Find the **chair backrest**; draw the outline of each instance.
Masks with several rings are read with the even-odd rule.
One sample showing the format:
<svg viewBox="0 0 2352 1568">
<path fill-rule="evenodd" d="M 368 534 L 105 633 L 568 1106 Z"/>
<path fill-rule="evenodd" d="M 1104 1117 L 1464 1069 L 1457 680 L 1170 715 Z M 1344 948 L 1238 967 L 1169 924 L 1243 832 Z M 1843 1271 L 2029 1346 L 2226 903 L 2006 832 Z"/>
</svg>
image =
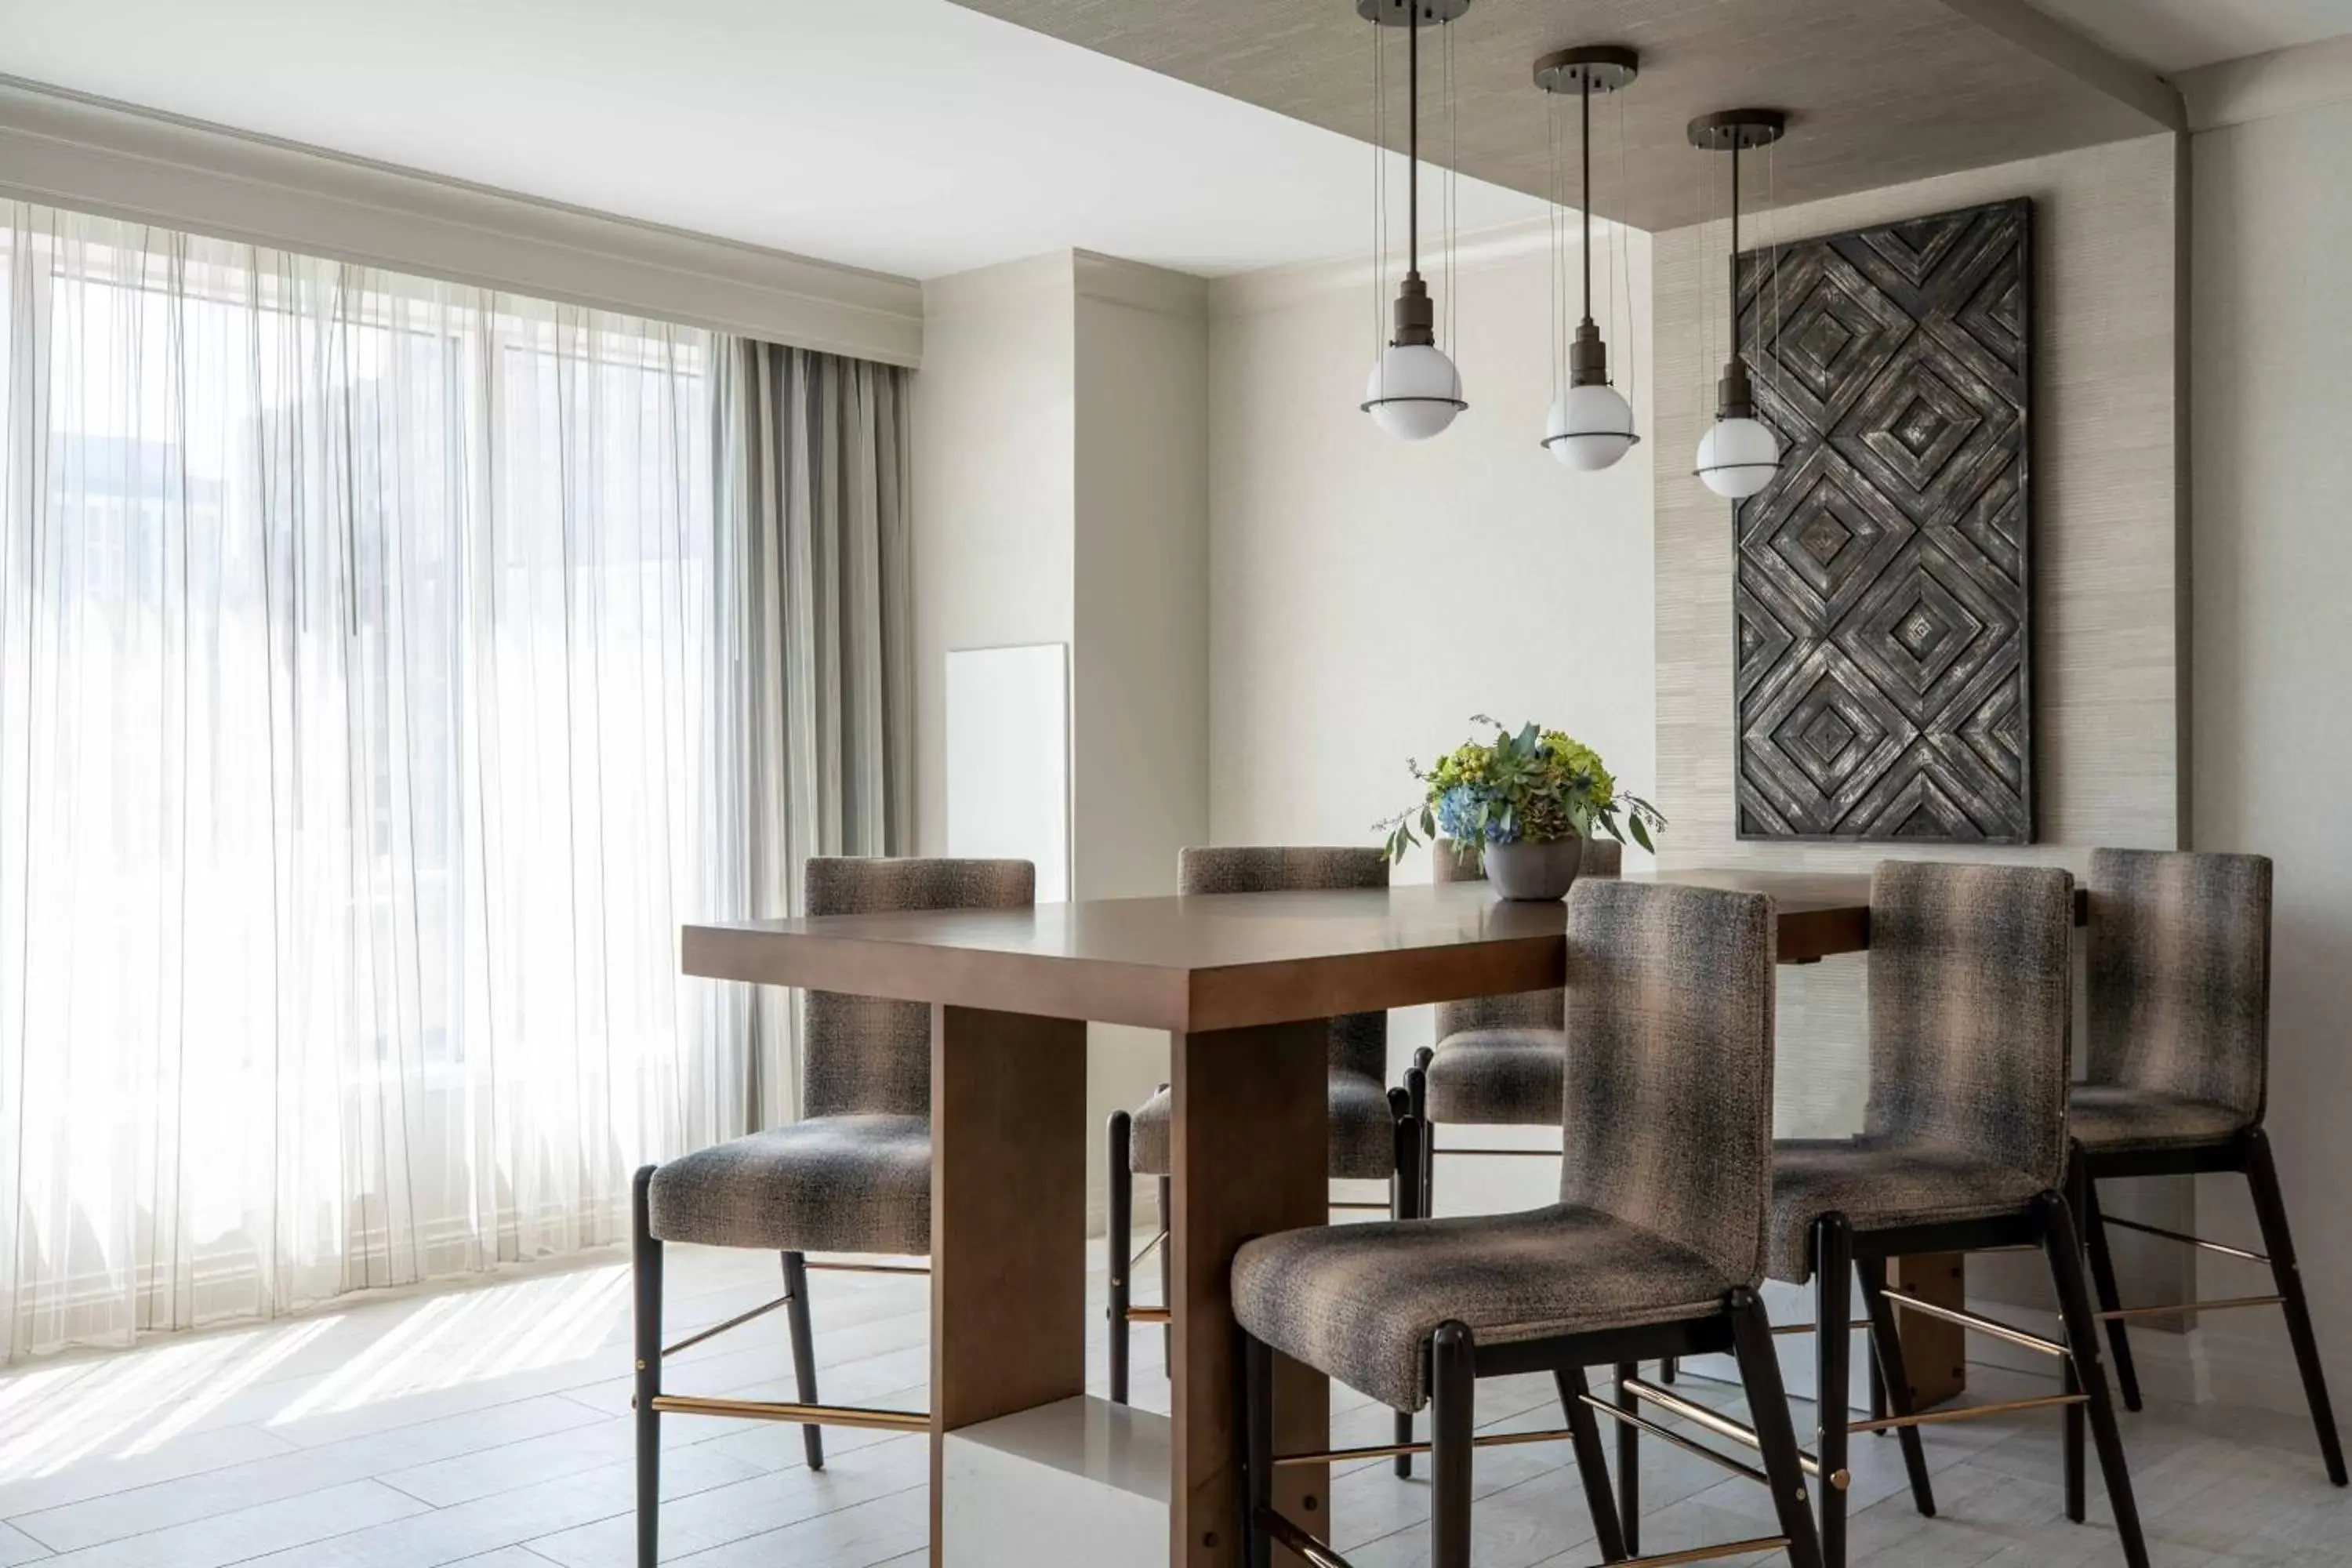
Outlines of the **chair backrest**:
<svg viewBox="0 0 2352 1568">
<path fill-rule="evenodd" d="M 1525 993 L 1471 998 L 1438 1004 L 1434 1037 L 1440 1041 L 1464 1030 L 1493 1028 L 1559 1029 L 1563 1026 L 1563 991 L 1556 988 Z M 1433 846 L 1433 881 L 1442 882 L 1484 880 L 1484 868 L 1475 854 L 1442 838 Z M 1586 841 L 1577 879 L 1615 879 L 1621 875 L 1622 847 L 1613 839 L 1592 838 Z"/>
<path fill-rule="evenodd" d="M 1755 1285 L 1763 1275 L 1771 1177 L 1776 914 L 1768 896 L 1688 886 L 1580 879 L 1569 894 L 1566 1066 L 1561 1201 L 1601 1210 L 1698 1252 L 1732 1279 Z"/>
<path fill-rule="evenodd" d="M 1375 889 L 1390 886 L 1389 861 L 1380 847 L 1185 847 L 1180 851 L 1179 892 L 1184 895 Z M 1331 1019 L 1327 1057 L 1331 1068 L 1368 1075 L 1379 1083 L 1387 1080 L 1387 1016 L 1384 1011 L 1341 1016 Z"/>
<path fill-rule="evenodd" d="M 2009 865 L 1888 862 L 1875 868 L 1871 892 L 1868 982 L 1871 1076 L 1864 1120 L 1870 1134 L 1958 1147 L 2034 1176 L 2054 1190 L 2063 1182 L 2071 998 L 2072 877 L 2062 868 Z"/>
<path fill-rule="evenodd" d="M 930 1094 L 930 1007 L 927 1005 L 811 989 L 805 998 L 803 1048 L 803 1114 L 809 1116 L 874 1114 L 929 1117 Z M 961 909 L 1016 909 L 1034 904 L 1034 869 L 1029 860 L 814 857 L 807 860 L 803 880 L 805 911 L 812 916 Z"/>
<path fill-rule="evenodd" d="M 2094 1082 L 2166 1092 L 2227 1106 L 2254 1122 L 2264 1111 L 2273 893 L 2273 863 L 2261 856 L 2102 849 L 2094 852 L 2089 879 L 2091 917 L 2086 965 L 2089 1076 Z"/>
</svg>

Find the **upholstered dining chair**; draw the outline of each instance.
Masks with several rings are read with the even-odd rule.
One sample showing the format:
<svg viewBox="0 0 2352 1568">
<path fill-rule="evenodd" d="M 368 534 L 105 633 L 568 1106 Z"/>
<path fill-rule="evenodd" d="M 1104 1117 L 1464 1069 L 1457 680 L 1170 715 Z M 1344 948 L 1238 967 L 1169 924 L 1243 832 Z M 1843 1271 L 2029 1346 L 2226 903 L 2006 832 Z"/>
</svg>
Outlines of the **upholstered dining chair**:
<svg viewBox="0 0 2352 1568">
<path fill-rule="evenodd" d="M 2122 1398 L 2135 1411 L 2141 1401 L 2126 1325 L 2131 1318 L 2272 1305 L 2282 1309 L 2328 1477 L 2341 1488 L 2347 1475 L 2263 1119 L 2266 1101 L 2272 889 L 2272 862 L 2259 856 L 2100 849 L 2091 858 L 2087 966 L 2088 1079 L 2070 1089 L 2071 1129 L 2077 1149 L 2084 1236 Z M 2104 1178 L 2239 1173 L 2248 1178 L 2264 1251 L 2262 1255 L 2102 1213 L 2095 1184 Z M 2112 1225 L 2269 1267 L 2273 1294 L 2157 1306 L 2123 1307 L 2105 1233 Z"/>
<path fill-rule="evenodd" d="M 2072 877 L 2063 869 L 2017 866 L 1888 863 L 1877 867 L 1871 888 L 1868 989 L 1869 1081 L 1863 1133 L 1848 1141 L 1780 1142 L 1774 1145 L 1769 1270 L 1777 1279 L 1816 1287 L 1818 1458 L 1824 1469 L 1843 1468 L 1851 1433 L 1896 1431 L 1918 1511 L 1932 1515 L 1935 1506 L 1917 1428 L 1922 1422 L 2041 1407 L 2063 1408 L 2068 1424 L 2065 1488 L 2069 1518 L 2085 1517 L 2078 1424 L 2087 1415 L 2126 1562 L 2137 1568 L 2148 1562 L 2104 1369 L 2069 1202 L 2066 1106 L 2071 991 Z M 1914 1410 L 1894 1312 L 1899 1308 L 1943 1319 L 2057 1359 L 2064 1383 L 2057 1394 L 1923 1416 Z M 2038 1246 L 2050 1264 L 2064 1333 L 2060 1342 L 1887 1287 L 1884 1264 L 1890 1257 Z M 1851 1277 L 1857 1274 L 1891 1415 L 1853 1423 L 1848 1415 Z M 1820 1489 L 1822 1559 L 1835 1568 L 1845 1562 L 1845 1494 Z"/>
<path fill-rule="evenodd" d="M 1552 1150 L 1440 1150 L 1433 1144 L 1437 1128 L 1446 1124 L 1559 1127 L 1566 1038 L 1563 1027 L 1564 992 L 1556 989 L 1442 1003 L 1436 1008 L 1436 1045 L 1419 1051 L 1404 1082 L 1413 1113 L 1423 1121 L 1430 1139 L 1422 1167 L 1423 1192 L 1418 1212 L 1433 1215 L 1436 1154 L 1451 1152 L 1486 1156 L 1558 1158 Z M 1433 847 L 1433 879 L 1440 883 L 1484 879 L 1477 855 L 1442 839 Z M 1613 840 L 1595 838 L 1585 843 L 1578 880 L 1617 878 L 1621 873 L 1622 847 Z"/>
<path fill-rule="evenodd" d="M 1638 1549 L 1638 1436 L 1650 1431 L 1768 1485 L 1781 1533 L 1660 1561 L 1782 1550 L 1798 1568 L 1819 1563 L 1807 1469 L 1796 1443 L 1760 1298 L 1770 1163 L 1775 915 L 1769 898 L 1711 889 L 1580 879 L 1569 895 L 1568 1041 L 1561 1088 L 1564 1142 L 1559 1203 L 1526 1213 L 1307 1228 L 1250 1240 L 1232 1265 L 1232 1300 L 1244 1336 L 1242 1449 L 1248 1564 L 1265 1568 L 1276 1542 L 1327 1568 L 1346 1561 L 1274 1505 L 1273 1471 L 1286 1461 L 1353 1456 L 1276 1454 L 1273 1446 L 1273 1363 L 1277 1351 L 1404 1412 L 1432 1405 L 1432 1561 L 1436 1568 L 1470 1568 L 1472 1487 L 1475 1380 L 1510 1373 L 1551 1372 L 1565 1410 L 1565 1429 L 1490 1440 L 1570 1440 L 1602 1558 L 1615 1563 Z M 1738 1356 L 1755 1425 L 1713 1414 L 1630 1375 L 1627 1364 L 1650 1357 L 1728 1350 Z M 1685 1419 L 1759 1451 L 1761 1468 L 1693 1441 L 1666 1422 Z M 1619 1422 L 1618 1495 L 1612 1500 L 1596 1416 Z M 1584 1368 L 1615 1363 L 1621 1373 L 1612 1401 L 1591 1394 Z"/>
<path fill-rule="evenodd" d="M 638 1568 L 653 1568 L 657 1559 L 660 1422 L 663 1412 L 802 1421 L 808 1466 L 823 1468 L 822 1425 L 928 1430 L 926 1414 L 819 1405 L 807 1284 L 808 1252 L 928 1258 L 930 1241 L 930 1008 L 925 1005 L 814 991 L 806 993 L 802 1041 L 802 1120 L 637 1171 L 633 1201 Z M 812 916 L 929 910 L 1022 908 L 1034 902 L 1034 868 L 1025 860 L 814 858 L 805 864 L 803 908 Z M 662 1343 L 662 1259 L 666 1241 L 780 1252 L 784 1292 L 775 1300 L 666 1347 Z M 663 1358 L 780 1308 L 786 1310 L 798 1401 L 791 1405 L 663 1394 Z M 856 1263 L 858 1270 L 925 1273 L 923 1266 Z"/>
<path fill-rule="evenodd" d="M 1170 1205 L 1171 1092 L 1164 1085 L 1137 1112 L 1113 1112 L 1108 1130 L 1108 1387 L 1111 1400 L 1124 1404 L 1129 1395 L 1129 1323 L 1166 1321 L 1167 1308 L 1137 1308 L 1132 1301 L 1132 1271 L 1151 1250 L 1159 1250 L 1163 1303 L 1170 1299 L 1167 1225 Z M 1337 1181 L 1390 1181 L 1419 1148 L 1401 1152 L 1398 1136 L 1402 1109 L 1386 1086 L 1387 1018 L 1383 1012 L 1332 1018 L 1328 1037 L 1328 1176 Z M 1183 848 L 1179 858 L 1179 892 L 1184 896 L 1344 889 L 1385 889 L 1389 884 L 1389 862 L 1380 847 L 1234 847 Z M 1129 1235 L 1133 1177 L 1139 1174 L 1158 1179 L 1160 1222 L 1158 1237 L 1134 1258 L 1126 1258 L 1121 1241 Z M 1410 1215 L 1419 1182 L 1410 1178 L 1391 1183 L 1391 1202 L 1375 1205 L 1335 1199 L 1334 1209 L 1373 1208 Z"/>
</svg>

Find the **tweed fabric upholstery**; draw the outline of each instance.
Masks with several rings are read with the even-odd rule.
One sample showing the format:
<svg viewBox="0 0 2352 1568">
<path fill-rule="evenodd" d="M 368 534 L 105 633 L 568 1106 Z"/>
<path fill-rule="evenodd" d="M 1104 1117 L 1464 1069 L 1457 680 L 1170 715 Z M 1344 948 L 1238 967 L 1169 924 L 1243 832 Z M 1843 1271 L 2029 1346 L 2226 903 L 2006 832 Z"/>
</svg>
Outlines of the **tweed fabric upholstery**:
<svg viewBox="0 0 2352 1568">
<path fill-rule="evenodd" d="M 2069 1100 L 2069 1135 L 2092 1152 L 2122 1152 L 2226 1143 L 2250 1125 L 2243 1113 L 2229 1106 L 2125 1086 L 2080 1083 L 2071 1087 Z"/>
<path fill-rule="evenodd" d="M 1811 1275 L 1811 1226 L 1822 1214 L 1843 1213 L 1859 1231 L 1993 1217 L 2018 1213 L 2050 1184 L 2025 1173 L 1954 1147 L 1865 1137 L 1849 1140 L 1780 1142 L 1775 1146 L 1768 1271 L 1774 1279 L 1801 1283 Z"/>
<path fill-rule="evenodd" d="M 1376 1079 L 1357 1073 L 1334 1070 L 1328 1074 L 1329 1140 L 1328 1175 L 1343 1180 L 1385 1180 L 1394 1170 L 1395 1118 L 1384 1086 Z M 1171 1174 L 1171 1133 L 1173 1094 L 1163 1088 L 1133 1114 L 1130 1128 L 1130 1170 L 1139 1173 L 1156 1176 Z"/>
<path fill-rule="evenodd" d="M 1810 1277 L 1810 1230 L 1822 1215 L 1843 1211 L 1858 1231 L 2014 1214 L 2037 1194 L 2063 1186 L 2065 1163 L 2073 879 L 2064 869 L 2018 866 L 1886 862 L 1873 874 L 1869 963 L 1870 1081 L 1862 1137 L 1843 1143 L 1786 1142 L 1776 1146 L 1772 1206 L 1774 1277 L 1801 1282 Z"/>
<path fill-rule="evenodd" d="M 2090 1112 L 2087 1127 L 2074 1130 L 2089 1148 L 2111 1146 L 2114 1139 L 2178 1141 L 2221 1111 L 2235 1118 L 2215 1136 L 2226 1136 L 2261 1121 L 2265 1100 L 2273 872 L 2271 860 L 2260 856 L 2101 849 L 2093 854 L 2089 884 L 2091 915 L 2086 964 L 2089 1081 L 2105 1092 L 2076 1100 Z"/>
<path fill-rule="evenodd" d="M 780 1250 L 927 1255 L 930 1206 L 929 1006 L 812 990 L 807 994 L 803 1042 L 804 1119 L 662 1163 L 649 1190 L 649 1228 L 662 1240 Z M 1024 860 L 812 858 L 806 865 L 803 904 L 811 915 L 887 912 L 908 910 L 1025 907 L 1034 900 L 1034 868 Z"/>
<path fill-rule="evenodd" d="M 1437 1046 L 1427 1069 L 1427 1112 L 1433 1122 L 1490 1125 L 1555 1125 L 1560 1121 L 1565 1047 L 1563 990 L 1549 990 L 1441 1003 L 1437 1008 Z M 1614 879 L 1621 874 L 1622 847 L 1612 840 L 1587 840 L 1578 880 Z M 1477 862 L 1464 860 L 1449 843 L 1439 845 L 1434 862 L 1439 881 L 1484 879 Z"/>
<path fill-rule="evenodd" d="M 915 1117 L 836 1115 L 760 1131 L 665 1163 L 656 1170 L 649 1193 L 650 1229 L 659 1239 L 719 1247 L 921 1256 L 929 1253 L 931 1163 L 929 1121 Z"/>
<path fill-rule="evenodd" d="M 811 990 L 806 994 L 803 1034 L 803 1116 L 845 1115 L 929 1116 L 930 1009 L 927 1005 Z M 814 857 L 805 864 L 803 908 L 809 916 L 898 912 L 902 910 L 1020 908 L 1034 903 L 1034 868 L 1025 860 Z"/>
<path fill-rule="evenodd" d="M 1569 897 L 1569 1039 L 1563 1076 L 1564 1129 L 1570 1131 L 1558 1205 L 1517 1215 L 1311 1228 L 1255 1239 L 1239 1249 L 1231 1276 L 1235 1313 L 1244 1330 L 1280 1351 L 1399 1409 L 1416 1409 L 1427 1398 L 1426 1342 L 1441 1321 L 1461 1320 L 1482 1344 L 1700 1316 L 1720 1310 L 1726 1292 L 1761 1279 L 1770 1143 L 1774 919 L 1769 899 L 1708 889 L 1580 880 Z"/>
<path fill-rule="evenodd" d="M 1386 1097 L 1387 1014 L 1374 1011 L 1330 1019 L 1328 1049 L 1330 1132 L 1328 1174 L 1339 1179 L 1386 1179 L 1394 1170 L 1394 1117 Z M 1389 862 L 1381 848 L 1356 847 L 1221 847 L 1183 848 L 1180 853 L 1179 890 L 1183 896 L 1349 889 L 1384 889 L 1390 885 Z M 1130 1169 L 1139 1174 L 1167 1175 L 1173 1170 L 1170 1147 L 1173 1096 L 1163 1089 L 1136 1112 L 1131 1122 Z"/>
</svg>

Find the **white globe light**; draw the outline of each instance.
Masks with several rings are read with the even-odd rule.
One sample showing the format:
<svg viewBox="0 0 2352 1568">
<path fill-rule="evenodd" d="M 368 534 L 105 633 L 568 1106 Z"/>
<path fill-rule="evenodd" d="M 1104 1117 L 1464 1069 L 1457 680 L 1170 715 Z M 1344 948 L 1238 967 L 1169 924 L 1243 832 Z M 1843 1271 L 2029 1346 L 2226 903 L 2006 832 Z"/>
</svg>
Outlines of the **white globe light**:
<svg viewBox="0 0 2352 1568">
<path fill-rule="evenodd" d="M 1583 472 L 1611 468 L 1637 442 L 1630 405 L 1612 386 L 1596 382 L 1568 388 L 1550 408 L 1543 444 L 1562 466 Z"/>
<path fill-rule="evenodd" d="M 1364 408 L 1384 432 L 1402 439 L 1423 440 L 1445 430 L 1464 406 L 1459 374 L 1446 354 L 1431 345 L 1391 345 L 1387 347 L 1369 376 Z"/>
<path fill-rule="evenodd" d="M 1778 439 L 1769 426 L 1751 417 L 1717 418 L 1703 437 L 1696 455 L 1696 471 L 1709 489 L 1719 496 L 1737 500 L 1753 496 L 1768 485 L 1780 468 L 1780 452 Z"/>
</svg>

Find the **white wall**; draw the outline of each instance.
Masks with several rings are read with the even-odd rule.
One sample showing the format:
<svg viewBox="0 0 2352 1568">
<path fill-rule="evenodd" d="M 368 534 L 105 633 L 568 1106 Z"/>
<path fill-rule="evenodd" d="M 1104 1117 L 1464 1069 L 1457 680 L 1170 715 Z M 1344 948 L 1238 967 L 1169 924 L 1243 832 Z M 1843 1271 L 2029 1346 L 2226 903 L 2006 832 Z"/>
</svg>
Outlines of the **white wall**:
<svg viewBox="0 0 2352 1568">
<path fill-rule="evenodd" d="M 1650 442 L 1602 475 L 1571 475 L 1538 447 L 1553 385 L 1547 331 L 1549 267 L 1539 229 L 1465 247 L 1456 281 L 1461 341 L 1454 348 L 1471 405 L 1442 437 L 1406 444 L 1381 434 L 1359 406 L 1375 351 L 1372 287 L 1361 263 L 1256 274 L 1217 281 L 1211 290 L 1211 827 L 1216 843 L 1373 844 L 1373 822 L 1416 803 L 1406 759 L 1429 760 L 1472 733 L 1471 714 L 1548 721 L 1593 743 L 1629 789 L 1654 793 Z M 1636 323 L 1595 300 L 1619 387 L 1635 395 L 1638 427 L 1647 434 L 1649 246 L 1638 232 L 1626 237 Z M 1540 1161 L 1486 1161 L 1441 1167 L 1441 1205 L 1541 1202 L 1557 1172 Z M 1428 1008 L 1391 1014 L 1391 1055 L 1398 1068 L 1431 1034 Z M 1398 868 L 1400 881 L 1428 879 L 1424 851 Z"/>
<path fill-rule="evenodd" d="M 2262 851 L 2276 861 L 2269 1121 L 2331 1384 L 2340 1412 L 2352 1396 L 2352 1245 L 2342 1220 L 2342 1194 L 2352 1185 L 2352 816 L 2343 784 L 2352 774 L 2352 531 L 2347 527 L 2352 451 L 2342 432 L 2352 407 L 2344 375 L 2352 324 L 2346 258 L 2352 255 L 2352 184 L 2344 177 L 2344 149 L 2352 145 L 2352 61 L 2335 74 L 2336 101 L 2201 133 L 2192 139 L 2192 237 L 2194 842 L 2200 849 Z M 2276 1313 L 2245 1311 L 2206 1316 L 2200 1326 L 2216 1395 L 2301 1408 Z M 2204 1177 L 2198 1197 L 2200 1231 L 2259 1246 L 2241 1181 Z M 2200 1295 L 2268 1293 L 2264 1271 L 2215 1257 L 2200 1263 Z"/>
</svg>

